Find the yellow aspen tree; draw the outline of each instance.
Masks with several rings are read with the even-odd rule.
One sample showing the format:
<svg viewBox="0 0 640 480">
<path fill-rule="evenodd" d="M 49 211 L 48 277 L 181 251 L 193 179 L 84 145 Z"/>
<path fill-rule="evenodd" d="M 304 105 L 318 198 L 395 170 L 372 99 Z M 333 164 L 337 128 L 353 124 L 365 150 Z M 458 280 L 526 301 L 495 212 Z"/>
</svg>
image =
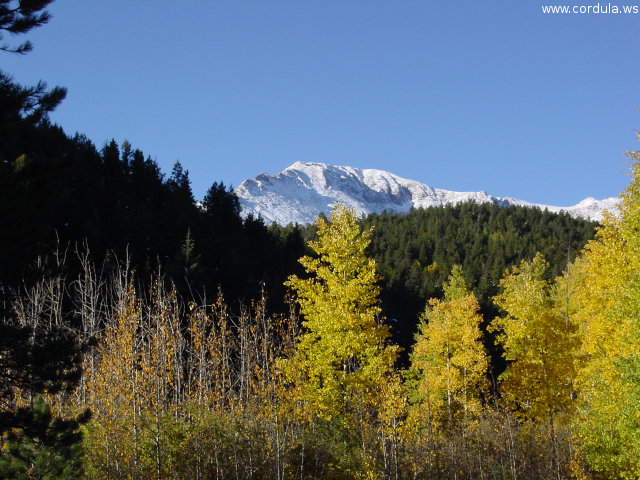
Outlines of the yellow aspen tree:
<svg viewBox="0 0 640 480">
<path fill-rule="evenodd" d="M 286 466 L 286 452 L 289 447 L 289 423 L 285 417 L 286 412 L 283 411 L 282 390 L 284 384 L 281 372 L 275 368 L 276 358 L 284 356 L 286 346 L 283 342 L 290 336 L 288 331 L 291 327 L 285 316 L 266 316 L 266 296 L 263 287 L 260 300 L 252 303 L 252 323 L 255 327 L 252 331 L 254 336 L 251 342 L 253 350 L 252 356 L 253 372 L 251 400 L 247 414 L 253 416 L 258 425 L 258 429 L 265 434 L 261 447 L 261 452 L 264 457 L 271 458 L 269 477 L 279 479 L 285 478 Z"/>
<path fill-rule="evenodd" d="M 576 319 L 566 314 L 566 301 L 559 301 L 556 294 L 559 290 L 543 278 L 548 265 L 542 255 L 537 254 L 531 262 L 523 261 L 519 266 L 507 271 L 500 284 L 501 292 L 494 299 L 495 304 L 505 312 L 505 316 L 494 319 L 491 328 L 498 332 L 497 341 L 504 349 L 504 357 L 508 362 L 506 370 L 500 377 L 500 391 L 507 404 L 532 422 L 530 426 L 537 432 L 536 426 L 543 427 L 539 439 L 549 453 L 548 474 L 560 479 L 566 477 L 568 462 L 565 452 L 561 452 L 559 438 L 563 435 L 575 409 L 575 388 L 574 381 L 577 372 L 580 341 Z"/>
<path fill-rule="evenodd" d="M 98 363 L 93 376 L 87 386 L 89 391 L 90 405 L 94 418 L 90 425 L 87 451 L 90 458 L 90 466 L 89 471 L 99 478 L 103 476 L 117 478 L 124 477 L 139 478 L 139 445 L 141 432 L 140 377 L 139 364 L 141 352 L 141 347 L 138 333 L 142 314 L 141 305 L 131 281 L 129 282 L 117 307 L 115 320 L 106 325 L 97 348 Z"/>
<path fill-rule="evenodd" d="M 585 247 L 582 258 L 575 262 L 580 281 L 576 295 L 576 314 L 579 319 L 583 341 L 581 352 L 585 363 L 577 378 L 579 390 L 579 416 L 575 426 L 580 449 L 589 469 L 606 475 L 611 478 L 640 478 L 640 388 L 640 326 L 638 322 L 640 315 L 640 152 L 628 152 L 631 162 L 631 182 L 622 195 L 623 201 L 619 209 L 619 217 L 607 216 L 595 239 Z"/>
<path fill-rule="evenodd" d="M 189 368 L 186 389 L 186 396 L 198 406 L 205 406 L 213 399 L 212 386 L 210 382 L 209 365 L 211 364 L 209 340 L 211 331 L 213 327 L 213 321 L 211 316 L 207 313 L 205 308 L 197 306 L 193 301 L 188 304 L 189 312 L 187 316 L 188 330 L 190 337 L 190 342 L 187 348 L 188 356 L 187 364 Z"/>
<path fill-rule="evenodd" d="M 394 362 L 399 348 L 388 344 L 389 334 L 388 328 L 380 322 L 378 301 L 379 289 L 375 261 L 367 256 L 366 250 L 370 242 L 371 231 L 362 231 L 352 210 L 339 205 L 332 211 L 329 222 L 319 218 L 316 224 L 318 239 L 309 243 L 317 257 L 306 256 L 300 259 L 309 278 L 290 277 L 287 284 L 295 293 L 303 319 L 303 332 L 299 335 L 294 356 L 282 363 L 289 382 L 294 384 L 292 401 L 303 408 L 302 417 L 310 426 L 314 441 L 319 438 L 314 428 L 318 427 L 328 431 L 323 452 L 327 448 L 331 452 L 327 467 L 334 472 L 338 471 L 356 478 L 373 477 L 384 468 L 376 464 L 379 460 L 380 397 L 384 390 L 384 385 L 392 379 Z"/>
<path fill-rule="evenodd" d="M 72 288 L 76 302 L 76 313 L 80 317 L 81 333 L 84 342 L 89 343 L 99 335 L 101 326 L 107 316 L 107 300 L 103 290 L 106 282 L 102 277 L 91 260 L 86 244 L 82 250 L 77 252 L 78 259 L 81 266 L 81 272 L 77 279 L 72 284 Z M 89 400 L 87 396 L 88 392 L 86 386 L 87 382 L 93 380 L 96 363 L 96 353 L 93 345 L 83 357 L 83 376 L 77 390 L 76 405 L 81 406 L 87 404 Z"/>
<path fill-rule="evenodd" d="M 500 284 L 502 291 L 493 300 L 507 315 L 499 317 L 492 322 L 492 328 L 498 331 L 497 339 L 504 349 L 504 357 L 509 362 L 505 372 L 501 376 L 501 393 L 511 404 L 520 408 L 527 416 L 544 422 L 553 422 L 557 414 L 568 411 L 571 407 L 574 394 L 572 381 L 576 374 L 576 360 L 579 338 L 576 324 L 566 318 L 558 308 L 552 294 L 552 285 L 543 277 L 548 266 L 542 255 L 538 254 L 531 262 L 523 262 L 506 273 Z"/>
<path fill-rule="evenodd" d="M 487 381 L 488 357 L 482 342 L 482 333 L 479 326 L 482 321 L 477 300 L 466 284 L 461 267 L 456 264 L 444 288 L 445 300 L 431 299 L 422 317 L 411 360 L 410 376 L 413 380 L 412 405 L 409 418 L 411 425 L 429 436 L 446 428 L 461 424 L 463 428 L 479 416 L 482 408 L 482 398 L 487 392 Z"/>
<path fill-rule="evenodd" d="M 158 415 L 168 411 L 170 403 L 176 405 L 176 396 L 174 392 L 176 383 L 180 381 L 176 376 L 176 370 L 177 354 L 180 350 L 180 340 L 179 321 L 175 296 L 175 292 L 171 292 L 168 297 L 164 292 L 159 278 L 155 278 L 152 289 L 151 304 L 151 311 L 145 315 L 139 331 L 142 345 L 139 366 L 141 381 L 140 399 L 144 404 L 145 410 Z"/>
<path fill-rule="evenodd" d="M 371 231 L 362 231 L 353 211 L 339 204 L 332 212 L 329 222 L 319 217 L 317 224 L 318 240 L 308 243 L 318 257 L 303 256 L 300 260 L 310 278 L 290 277 L 287 284 L 296 294 L 303 318 L 304 332 L 299 336 L 295 354 L 288 366 L 304 374 L 303 395 L 314 415 L 330 418 L 343 412 L 354 402 L 377 404 L 377 395 L 385 377 L 392 372 L 398 349 L 386 343 L 389 337 L 388 328 L 379 322 L 378 296 L 380 291 L 375 261 L 367 256 L 366 250 L 370 242 Z"/>
<path fill-rule="evenodd" d="M 393 375 L 384 383 L 380 398 L 380 426 L 378 430 L 384 463 L 385 478 L 400 478 L 401 444 L 403 439 L 402 435 L 405 424 L 405 420 L 407 413 L 407 398 L 405 388 L 401 380 L 400 375 Z"/>
<path fill-rule="evenodd" d="M 190 341 L 187 347 L 188 359 L 187 364 L 188 378 L 186 382 L 186 397 L 195 402 L 198 406 L 209 407 L 220 411 L 230 408 L 235 402 L 232 394 L 233 376 L 234 370 L 232 358 L 235 340 L 231 330 L 231 325 L 230 315 L 221 291 L 218 291 L 216 301 L 213 305 L 207 306 L 190 303 L 187 318 L 187 328 L 189 333 Z"/>
<path fill-rule="evenodd" d="M 139 402 L 143 411 L 145 442 L 144 455 L 141 459 L 147 469 L 147 474 L 159 479 L 167 475 L 166 432 L 165 424 L 170 418 L 167 413 L 176 413 L 180 395 L 183 336 L 180 327 L 179 311 L 175 289 L 166 291 L 161 278 L 159 276 L 154 279 L 151 294 L 151 308 L 146 310 L 139 329 L 141 344 L 138 369 L 140 374 Z"/>
<path fill-rule="evenodd" d="M 221 291 L 219 291 L 216 302 L 212 307 L 213 323 L 207 339 L 207 346 L 212 363 L 209 368 L 211 375 L 209 382 L 212 386 L 213 400 L 216 409 L 221 411 L 226 408 L 232 410 L 236 408 L 237 402 L 233 390 L 234 381 L 233 377 L 234 369 L 232 357 L 236 341 L 231 330 L 231 321 L 229 312 Z"/>
</svg>

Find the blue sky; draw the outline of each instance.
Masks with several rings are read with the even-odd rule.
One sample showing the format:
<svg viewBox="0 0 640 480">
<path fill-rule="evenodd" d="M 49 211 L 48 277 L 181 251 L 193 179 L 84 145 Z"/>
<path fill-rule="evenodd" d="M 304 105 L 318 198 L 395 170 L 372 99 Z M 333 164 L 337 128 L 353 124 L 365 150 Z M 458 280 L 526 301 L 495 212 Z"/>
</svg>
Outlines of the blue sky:
<svg viewBox="0 0 640 480">
<path fill-rule="evenodd" d="M 106 2 L 58 0 L 51 5 L 52 22 L 28 34 L 36 49 L 25 56 L 2 55 L 2 68 L 23 83 L 47 82 L 68 87 L 68 97 L 50 117 L 68 133 L 83 132 L 100 148 L 106 140 L 128 141 L 155 159 L 167 174 L 177 159 L 189 170 L 195 196 L 200 199 L 214 180 L 235 185 L 262 172 L 275 174 L 296 161 L 314 161 L 385 170 L 441 188 L 453 190 L 485 190 L 491 194 L 562 206 L 574 204 L 587 196 L 602 198 L 619 194 L 628 181 L 624 150 L 640 149 L 633 129 L 640 129 L 640 34 L 640 15 L 603 14 L 543 15 L 540 7 L 547 1 L 326 1 L 167 1 L 115 0 Z"/>
</svg>

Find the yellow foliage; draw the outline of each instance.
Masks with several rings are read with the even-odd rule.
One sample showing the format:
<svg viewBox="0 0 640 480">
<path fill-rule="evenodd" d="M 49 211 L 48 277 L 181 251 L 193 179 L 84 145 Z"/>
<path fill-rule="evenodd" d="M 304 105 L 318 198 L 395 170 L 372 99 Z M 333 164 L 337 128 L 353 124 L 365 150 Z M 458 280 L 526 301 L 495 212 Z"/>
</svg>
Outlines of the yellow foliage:
<svg viewBox="0 0 640 480">
<path fill-rule="evenodd" d="M 488 357 L 482 343 L 482 335 L 479 327 L 482 319 L 479 313 L 479 306 L 474 294 L 470 292 L 464 281 L 461 268 L 455 265 L 445 287 L 445 300 L 431 299 L 423 315 L 411 360 L 411 370 L 415 384 L 413 394 L 414 400 L 409 419 L 412 425 L 420 430 L 425 429 L 429 433 L 440 431 L 447 426 L 453 427 L 455 423 L 462 421 L 466 423 L 480 414 L 482 407 L 481 399 L 487 390 L 486 376 L 488 365 Z"/>
<path fill-rule="evenodd" d="M 298 338 L 295 355 L 282 365 L 289 379 L 295 383 L 299 395 L 311 414 L 329 419 L 355 405 L 377 405 L 381 385 L 392 370 L 398 349 L 387 344 L 388 328 L 379 322 L 378 294 L 380 290 L 375 261 L 367 257 L 366 249 L 370 242 L 371 231 L 361 232 L 353 211 L 339 205 L 333 211 L 329 222 L 319 218 L 317 222 L 318 240 L 309 243 L 318 257 L 302 257 L 300 261 L 310 278 L 290 277 L 287 284 L 296 294 L 304 320 L 303 324 L 305 331 Z"/>
<path fill-rule="evenodd" d="M 590 469 L 618 478 L 638 478 L 640 474 L 640 442 L 638 435 L 640 424 L 638 409 L 640 402 L 640 382 L 637 372 L 640 366 L 640 225 L 640 152 L 631 152 L 627 154 L 632 160 L 631 183 L 622 195 L 623 201 L 619 211 L 619 217 L 607 216 L 595 239 L 585 247 L 582 258 L 575 262 L 573 267 L 576 280 L 576 301 L 575 314 L 579 320 L 583 340 L 581 354 L 584 364 L 576 380 L 579 390 L 579 417 L 576 426 L 580 449 Z"/>
<path fill-rule="evenodd" d="M 552 429 L 557 415 L 571 410 L 575 392 L 573 383 L 576 375 L 576 358 L 580 340 L 575 319 L 564 314 L 564 299 L 555 299 L 550 283 L 543 278 L 548 263 L 539 253 L 531 262 L 523 261 L 520 266 L 507 272 L 501 282 L 501 293 L 494 298 L 495 303 L 507 314 L 503 317 L 497 317 L 490 328 L 498 332 L 497 340 L 504 349 L 504 357 L 509 362 L 506 370 L 501 376 L 501 390 L 503 395 L 512 406 L 517 407 L 527 416 L 544 424 L 551 422 Z"/>
</svg>

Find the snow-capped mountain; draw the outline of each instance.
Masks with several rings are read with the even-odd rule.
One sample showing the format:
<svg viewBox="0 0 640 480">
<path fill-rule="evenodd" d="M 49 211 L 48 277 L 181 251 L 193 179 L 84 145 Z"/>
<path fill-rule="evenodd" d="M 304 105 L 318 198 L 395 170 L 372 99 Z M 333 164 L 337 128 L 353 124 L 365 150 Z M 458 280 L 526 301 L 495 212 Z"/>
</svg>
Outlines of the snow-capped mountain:
<svg viewBox="0 0 640 480">
<path fill-rule="evenodd" d="M 620 200 L 616 197 L 599 200 L 588 198 L 574 206 L 562 207 L 535 204 L 507 197 L 496 197 L 483 192 L 454 192 L 431 187 L 416 181 L 402 178 L 385 171 L 373 169 L 361 169 L 344 166 L 334 166 L 321 163 L 297 162 L 274 176 L 263 173 L 252 179 L 245 180 L 234 190 L 239 198 L 244 217 L 249 214 L 259 215 L 268 223 L 275 222 L 281 225 L 292 223 L 306 224 L 314 222 L 321 212 L 328 214 L 334 205 L 339 202 L 355 210 L 358 215 L 387 211 L 406 212 L 414 208 L 455 204 L 472 200 L 479 203 L 496 202 L 504 206 L 512 205 L 535 206 L 554 212 L 565 211 L 575 217 L 581 217 L 592 220 L 601 220 L 603 209 L 615 213 Z"/>
</svg>

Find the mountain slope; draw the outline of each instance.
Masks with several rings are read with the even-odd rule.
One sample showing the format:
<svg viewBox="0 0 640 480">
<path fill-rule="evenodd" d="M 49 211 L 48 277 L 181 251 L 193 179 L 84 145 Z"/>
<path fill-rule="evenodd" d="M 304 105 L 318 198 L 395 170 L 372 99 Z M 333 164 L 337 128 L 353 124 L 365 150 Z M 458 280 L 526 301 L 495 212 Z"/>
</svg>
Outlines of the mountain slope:
<svg viewBox="0 0 640 480">
<path fill-rule="evenodd" d="M 540 205 L 507 197 L 496 197 L 483 192 L 455 192 L 431 187 L 416 181 L 402 178 L 385 171 L 373 169 L 361 169 L 343 166 L 333 166 L 321 163 L 297 162 L 276 175 L 261 174 L 254 178 L 245 180 L 234 190 L 239 197 L 244 217 L 249 214 L 262 216 L 267 223 L 275 222 L 281 225 L 292 223 L 308 224 L 314 222 L 320 213 L 328 214 L 335 203 L 340 202 L 356 211 L 358 215 L 387 211 L 406 212 L 413 208 L 456 204 L 472 200 L 479 203 L 494 202 L 504 205 L 538 206 L 553 212 L 565 211 L 572 216 L 601 221 L 603 210 L 615 211 L 620 199 L 616 197 L 600 200 L 588 198 L 576 205 L 568 207 Z"/>
</svg>

